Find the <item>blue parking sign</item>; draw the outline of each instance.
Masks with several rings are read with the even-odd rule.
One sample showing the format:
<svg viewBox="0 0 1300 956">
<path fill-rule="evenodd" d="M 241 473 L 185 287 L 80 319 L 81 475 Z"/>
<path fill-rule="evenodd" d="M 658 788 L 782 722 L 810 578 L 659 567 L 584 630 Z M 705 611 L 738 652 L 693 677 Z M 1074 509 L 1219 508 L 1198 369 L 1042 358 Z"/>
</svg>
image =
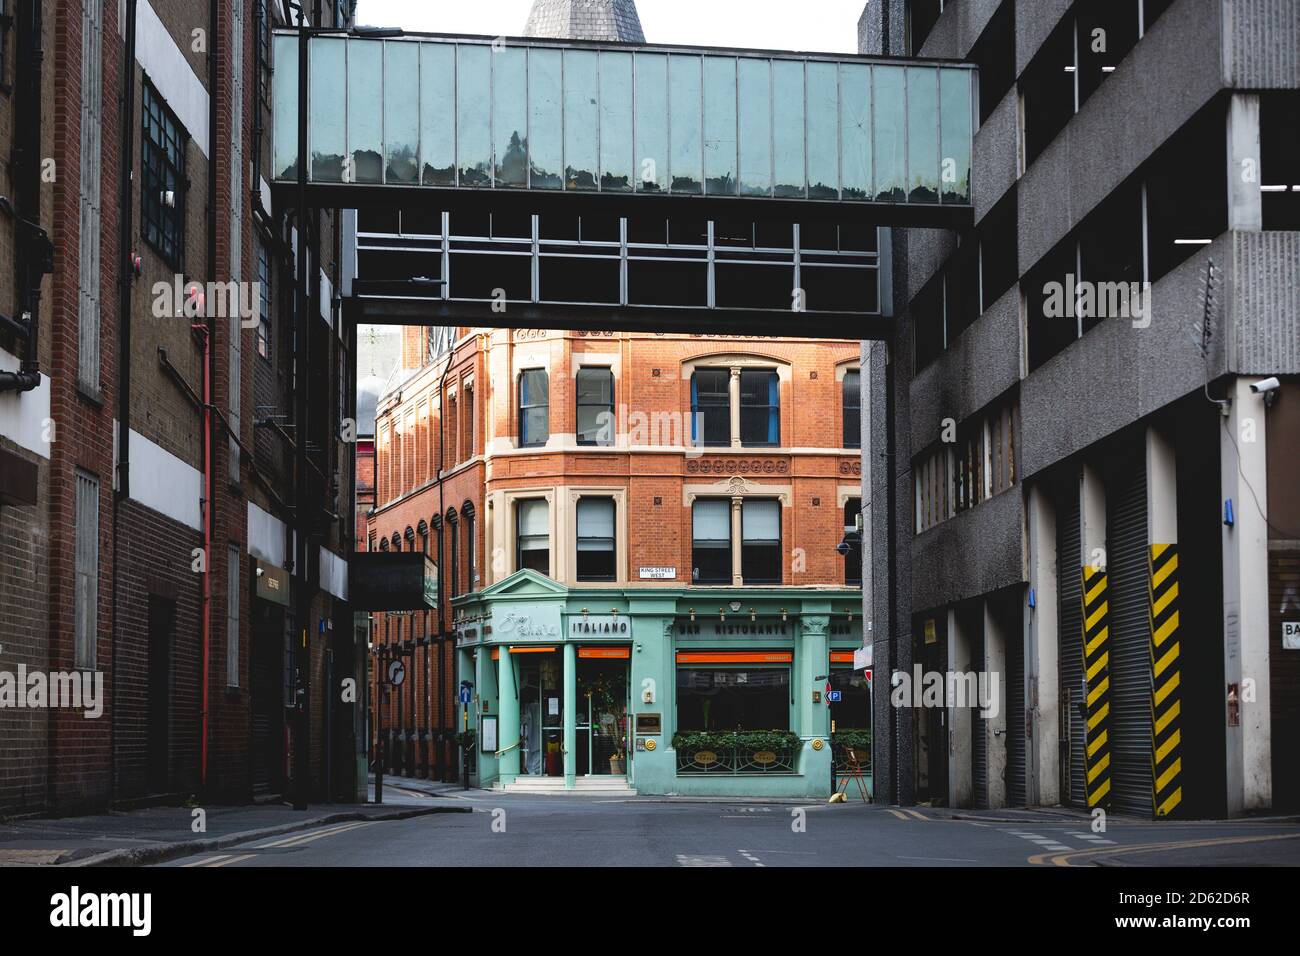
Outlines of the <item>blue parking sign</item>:
<svg viewBox="0 0 1300 956">
<path fill-rule="evenodd" d="M 826 696 L 828 703 L 840 702 L 842 699 L 842 691 L 837 690 L 833 690 L 828 692 Z"/>
</svg>

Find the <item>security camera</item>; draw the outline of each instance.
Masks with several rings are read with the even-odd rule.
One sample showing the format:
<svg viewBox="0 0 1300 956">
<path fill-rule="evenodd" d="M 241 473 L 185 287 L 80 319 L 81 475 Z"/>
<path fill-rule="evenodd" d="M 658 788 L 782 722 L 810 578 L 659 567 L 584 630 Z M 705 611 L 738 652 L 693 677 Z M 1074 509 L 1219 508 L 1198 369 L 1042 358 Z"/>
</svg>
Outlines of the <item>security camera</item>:
<svg viewBox="0 0 1300 956">
<path fill-rule="evenodd" d="M 256 577 L 261 578 L 264 574 L 264 569 L 260 568 L 256 568 L 255 571 Z"/>
<path fill-rule="evenodd" d="M 1270 377 L 1253 383 L 1250 386 L 1251 391 L 1256 394 L 1267 394 L 1275 391 L 1279 389 L 1281 383 L 1277 377 Z"/>
</svg>

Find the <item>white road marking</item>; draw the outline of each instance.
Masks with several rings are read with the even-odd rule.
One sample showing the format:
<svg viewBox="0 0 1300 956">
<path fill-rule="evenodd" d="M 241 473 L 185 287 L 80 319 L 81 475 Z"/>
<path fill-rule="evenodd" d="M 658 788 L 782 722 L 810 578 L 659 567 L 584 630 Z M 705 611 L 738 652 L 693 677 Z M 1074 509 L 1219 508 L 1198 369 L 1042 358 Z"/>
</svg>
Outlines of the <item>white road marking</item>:
<svg viewBox="0 0 1300 956">
<path fill-rule="evenodd" d="M 766 865 L 760 861 L 758 857 L 750 853 L 749 851 L 742 849 L 738 851 L 744 858 L 758 867 L 763 867 Z"/>
<path fill-rule="evenodd" d="M 724 856 L 676 854 L 677 865 L 685 867 L 732 867 L 733 863 Z"/>
</svg>

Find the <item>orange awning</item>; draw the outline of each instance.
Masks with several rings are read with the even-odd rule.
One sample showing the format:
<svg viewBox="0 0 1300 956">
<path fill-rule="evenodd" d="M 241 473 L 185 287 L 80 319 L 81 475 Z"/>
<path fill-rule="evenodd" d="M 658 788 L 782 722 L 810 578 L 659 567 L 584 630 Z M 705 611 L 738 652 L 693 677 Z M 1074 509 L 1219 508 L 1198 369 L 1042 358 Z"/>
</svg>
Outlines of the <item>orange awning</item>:
<svg viewBox="0 0 1300 956">
<path fill-rule="evenodd" d="M 830 658 L 831 663 L 844 663 L 853 664 L 854 651 L 831 651 Z"/>
<path fill-rule="evenodd" d="M 578 657 L 588 659 L 630 659 L 631 647 L 579 647 L 578 652 Z"/>
<path fill-rule="evenodd" d="M 557 648 L 554 646 L 529 646 L 515 647 L 511 646 L 509 650 L 510 654 L 541 653 L 550 653 L 555 652 Z"/>
<path fill-rule="evenodd" d="M 793 658 L 792 652 L 784 651 L 729 651 L 725 652 L 711 651 L 700 652 L 686 651 L 679 651 L 677 655 L 677 663 L 701 664 L 708 663 L 744 663 L 749 664 L 772 663 L 791 663 Z"/>
</svg>

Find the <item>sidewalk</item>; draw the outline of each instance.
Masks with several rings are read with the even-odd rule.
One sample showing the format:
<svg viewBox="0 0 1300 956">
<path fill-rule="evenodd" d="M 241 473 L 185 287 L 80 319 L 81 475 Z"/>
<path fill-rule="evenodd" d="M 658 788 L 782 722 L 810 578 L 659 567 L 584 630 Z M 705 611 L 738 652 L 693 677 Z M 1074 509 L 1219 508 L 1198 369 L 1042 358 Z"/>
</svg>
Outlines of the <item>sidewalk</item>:
<svg viewBox="0 0 1300 956">
<path fill-rule="evenodd" d="M 333 823 L 356 820 L 395 820 L 442 812 L 472 812 L 465 804 L 438 797 L 436 790 L 410 787 L 416 781 L 400 780 L 407 793 L 391 788 L 385 780 L 384 804 L 313 804 L 305 811 L 297 811 L 284 804 L 206 807 L 205 831 L 195 832 L 195 807 L 156 807 L 132 811 L 53 819 L 27 819 L 0 823 L 0 865 L 141 865 Z"/>
</svg>

